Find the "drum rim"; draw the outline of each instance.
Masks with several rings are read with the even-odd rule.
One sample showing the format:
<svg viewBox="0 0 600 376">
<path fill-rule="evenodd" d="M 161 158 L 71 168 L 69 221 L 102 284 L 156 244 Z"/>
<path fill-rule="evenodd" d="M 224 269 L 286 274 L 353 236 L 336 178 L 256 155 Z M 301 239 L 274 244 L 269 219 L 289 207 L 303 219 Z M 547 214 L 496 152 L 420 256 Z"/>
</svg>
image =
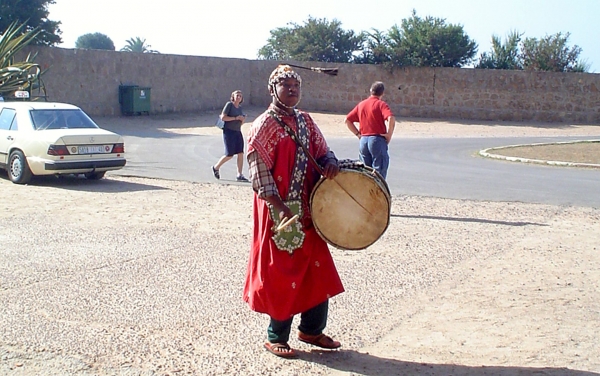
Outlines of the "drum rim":
<svg viewBox="0 0 600 376">
<path fill-rule="evenodd" d="M 346 247 L 334 243 L 324 235 L 315 222 L 315 218 L 313 215 L 313 198 L 317 189 L 328 178 L 322 177 L 320 178 L 315 185 L 310 196 L 309 207 L 314 228 L 321 238 L 330 245 L 342 250 L 362 250 L 367 248 L 379 240 L 387 230 L 389 226 L 391 217 L 391 207 L 392 203 L 390 190 L 384 178 L 374 169 L 368 166 L 360 166 L 363 168 L 370 170 L 369 173 L 374 173 L 383 186 L 384 187 L 383 192 L 388 204 L 387 217 L 386 224 L 382 232 L 369 245 L 362 247 Z M 339 171 L 358 173 L 360 172 L 352 168 L 341 167 Z"/>
</svg>

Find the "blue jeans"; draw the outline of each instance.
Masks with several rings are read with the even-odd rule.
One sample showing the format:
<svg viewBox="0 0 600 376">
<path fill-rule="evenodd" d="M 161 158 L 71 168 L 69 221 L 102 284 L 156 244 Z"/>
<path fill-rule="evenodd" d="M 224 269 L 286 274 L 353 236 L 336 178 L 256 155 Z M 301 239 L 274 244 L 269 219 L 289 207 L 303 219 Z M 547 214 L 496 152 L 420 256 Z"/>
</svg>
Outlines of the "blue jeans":
<svg viewBox="0 0 600 376">
<path fill-rule="evenodd" d="M 361 136 L 359 143 L 359 158 L 365 165 L 373 168 L 382 175 L 385 180 L 387 173 L 389 165 L 389 160 L 388 145 L 385 138 L 382 136 Z"/>
</svg>

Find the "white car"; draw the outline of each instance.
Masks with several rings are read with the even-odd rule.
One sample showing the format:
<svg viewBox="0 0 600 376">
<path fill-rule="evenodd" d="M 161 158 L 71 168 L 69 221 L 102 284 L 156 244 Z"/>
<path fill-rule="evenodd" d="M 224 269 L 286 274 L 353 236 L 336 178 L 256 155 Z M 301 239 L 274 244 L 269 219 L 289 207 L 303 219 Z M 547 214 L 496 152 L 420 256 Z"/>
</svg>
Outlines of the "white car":
<svg viewBox="0 0 600 376">
<path fill-rule="evenodd" d="M 45 102 L 16 101 L 12 102 L 0 102 L 0 167 L 7 170 L 9 178 L 13 183 L 22 184 L 28 183 L 33 175 L 83 174 L 89 179 L 101 179 L 106 171 L 122 169 L 126 163 L 123 137 L 118 134 L 99 128 L 91 118 L 77 106 L 61 103 Z"/>
</svg>

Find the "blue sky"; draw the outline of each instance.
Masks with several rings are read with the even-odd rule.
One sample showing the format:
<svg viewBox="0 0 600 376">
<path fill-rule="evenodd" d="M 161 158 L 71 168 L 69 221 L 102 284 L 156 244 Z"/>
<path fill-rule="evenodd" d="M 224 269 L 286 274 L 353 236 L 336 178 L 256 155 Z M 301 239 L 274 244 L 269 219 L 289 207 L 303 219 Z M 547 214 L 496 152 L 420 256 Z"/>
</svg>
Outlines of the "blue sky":
<svg viewBox="0 0 600 376">
<path fill-rule="evenodd" d="M 528 37 L 539 38 L 561 32 L 570 33 L 569 46 L 577 45 L 583 49 L 580 57 L 590 65 L 590 72 L 600 73 L 600 0 L 507 0 L 501 1 L 479 0 L 385 0 L 357 1 L 315 0 L 278 2 L 270 0 L 231 0 L 218 2 L 179 0 L 104 0 L 100 1 L 56 0 L 56 4 L 50 6 L 50 20 L 61 21 L 63 43 L 60 47 L 73 48 L 77 37 L 87 33 L 99 32 L 110 36 L 117 50 L 123 47 L 128 39 L 140 36 L 158 52 L 170 54 L 227 57 L 255 59 L 259 48 L 265 45 L 272 29 L 286 26 L 291 22 L 301 25 L 310 17 L 340 20 L 343 29 L 358 32 L 374 28 L 385 31 L 409 17 L 414 8 L 421 17 L 430 16 L 446 19 L 447 23 L 462 25 L 467 35 L 479 45 L 478 54 L 489 51 L 492 33 L 503 39 L 511 31 L 516 30 Z"/>
</svg>

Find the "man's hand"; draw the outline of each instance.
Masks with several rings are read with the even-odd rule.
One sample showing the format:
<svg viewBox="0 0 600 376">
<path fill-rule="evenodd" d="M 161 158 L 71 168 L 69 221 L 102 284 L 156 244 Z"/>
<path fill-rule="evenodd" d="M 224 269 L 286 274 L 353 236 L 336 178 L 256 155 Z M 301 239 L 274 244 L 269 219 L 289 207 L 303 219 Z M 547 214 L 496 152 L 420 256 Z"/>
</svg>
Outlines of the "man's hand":
<svg viewBox="0 0 600 376">
<path fill-rule="evenodd" d="M 382 135 L 386 140 L 386 142 L 388 145 L 391 141 L 392 137 L 392 133 L 389 132 Z"/>
<path fill-rule="evenodd" d="M 280 196 L 269 196 L 264 199 L 268 202 L 268 203 L 272 205 L 275 210 L 276 213 L 279 213 L 279 219 L 281 220 L 285 218 L 290 219 L 294 214 L 291 210 L 279 197 Z"/>
<path fill-rule="evenodd" d="M 323 170 L 323 174 L 326 178 L 331 179 L 333 179 L 339 172 L 339 167 L 336 160 L 329 160 L 325 166 Z"/>
<path fill-rule="evenodd" d="M 345 123 L 348 129 L 351 132 L 360 139 L 360 132 L 354 124 L 354 123 L 350 121 L 346 118 L 345 121 Z"/>
<path fill-rule="evenodd" d="M 388 145 L 391 142 L 392 136 L 394 132 L 395 128 L 395 122 L 396 124 L 395 118 L 394 116 L 390 116 L 387 120 L 387 133 L 383 135 L 385 138 Z"/>
</svg>

